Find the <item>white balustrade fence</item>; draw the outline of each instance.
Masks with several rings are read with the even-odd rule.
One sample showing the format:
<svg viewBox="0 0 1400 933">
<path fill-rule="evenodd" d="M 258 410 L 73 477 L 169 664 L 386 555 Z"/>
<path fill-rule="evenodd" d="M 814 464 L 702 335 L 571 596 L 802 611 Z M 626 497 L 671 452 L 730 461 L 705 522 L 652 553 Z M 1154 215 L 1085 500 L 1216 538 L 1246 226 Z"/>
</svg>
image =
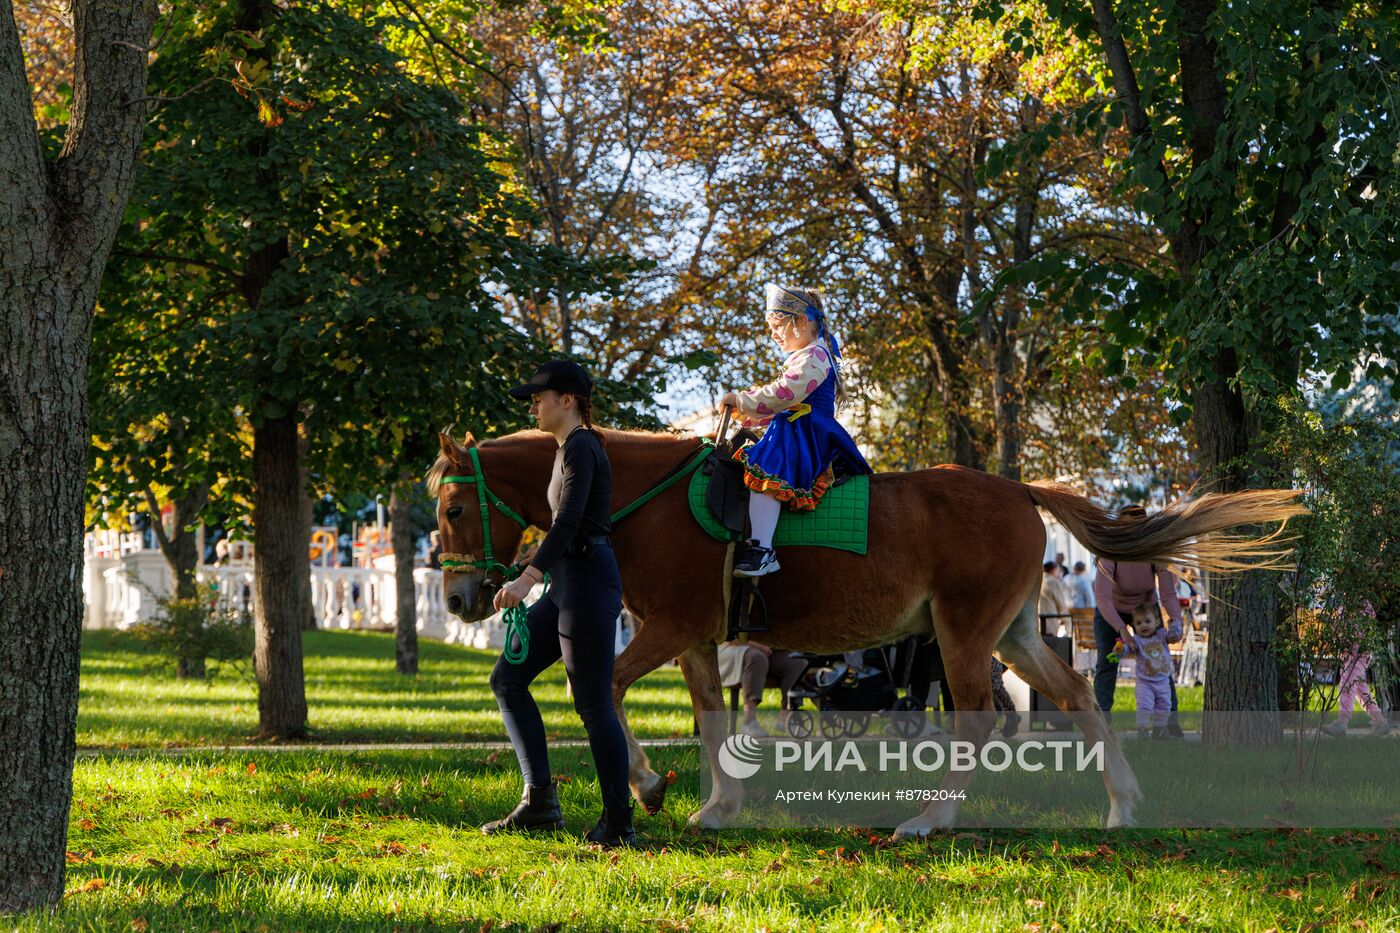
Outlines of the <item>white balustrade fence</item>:
<svg viewBox="0 0 1400 933">
<path fill-rule="evenodd" d="M 86 604 L 85 627 L 124 629 L 154 616 L 160 600 L 173 592 L 173 581 L 165 558 L 157 551 L 112 548 L 102 555 L 89 548 L 85 581 Z M 397 592 L 392 565 L 369 568 L 329 568 L 310 566 L 312 609 L 318 628 L 343 630 L 393 627 L 397 613 Z M 503 613 L 498 613 L 476 622 L 464 622 L 446 611 L 441 570 L 414 568 L 416 627 L 422 636 L 486 650 L 500 650 L 504 644 Z M 199 580 L 217 589 L 220 608 L 252 613 L 255 599 L 254 574 L 251 564 L 198 567 Z M 619 651 L 629 642 L 636 626 L 629 613 L 623 613 L 616 643 Z M 544 593 L 544 585 L 536 585 L 529 598 L 532 603 Z"/>
</svg>

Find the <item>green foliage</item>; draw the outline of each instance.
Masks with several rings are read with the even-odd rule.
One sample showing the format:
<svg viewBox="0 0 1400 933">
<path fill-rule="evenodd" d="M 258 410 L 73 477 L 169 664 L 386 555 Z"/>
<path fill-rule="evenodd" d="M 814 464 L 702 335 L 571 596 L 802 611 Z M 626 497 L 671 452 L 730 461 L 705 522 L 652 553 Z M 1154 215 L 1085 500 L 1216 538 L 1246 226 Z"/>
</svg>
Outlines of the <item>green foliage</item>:
<svg viewBox="0 0 1400 933">
<path fill-rule="evenodd" d="M 415 78 L 379 36 L 396 23 L 387 18 L 356 19 L 321 5 L 282 9 L 256 34 L 234 28 L 231 5 L 174 11 L 169 36 L 152 71 L 152 86 L 169 98 L 153 120 L 105 305 L 136 336 L 167 337 L 157 323 L 180 329 L 162 360 L 141 370 L 146 392 L 178 411 L 187 382 L 213 410 L 253 421 L 293 414 L 303 422 L 316 481 L 343 488 L 394 480 L 430 455 L 435 429 L 451 422 L 485 434 L 524 425 L 525 413 L 504 391 L 530 373 L 543 351 L 501 320 L 499 297 L 514 290 L 583 293 L 616 285 L 612 265 L 582 263 L 526 237 L 536 213 L 497 158 L 498 145 L 450 93 Z M 109 371 L 117 357 L 105 354 L 94 362 L 110 380 L 130 375 Z"/>
<path fill-rule="evenodd" d="M 1285 617 L 1282 641 L 1284 661 L 1300 669 L 1296 681 L 1301 709 L 1331 700 L 1316 688 L 1310 669 L 1319 658 L 1338 662 L 1356 649 L 1382 656 L 1395 649 L 1391 643 L 1400 606 L 1400 475 L 1394 465 L 1400 452 L 1400 425 L 1363 418 L 1329 419 L 1295 399 L 1283 401 L 1269 451 L 1284 471 L 1283 480 L 1303 490 L 1311 515 L 1297 522 L 1297 572 L 1283 578 Z"/>
<path fill-rule="evenodd" d="M 1213 43 L 1213 73 L 1183 65 L 1179 22 L 1186 7 L 1129 0 L 1112 4 L 1131 59 L 1148 128 L 1115 167 L 1126 195 L 1171 242 L 1172 265 L 1079 264 L 1066 257 L 1048 257 L 1040 275 L 1060 285 L 1067 317 L 1100 314 L 1114 354 L 1135 346 L 1169 375 L 1174 395 L 1186 401 L 1200 381 L 1219 378 L 1222 354 L 1234 355 L 1238 372 L 1225 372 L 1252 402 L 1295 389 L 1300 373 L 1348 373 L 1358 356 L 1378 350 L 1393 362 L 1378 364 L 1378 375 L 1394 380 L 1397 334 L 1376 324 L 1400 302 L 1400 202 L 1395 155 L 1400 138 L 1393 98 L 1400 66 L 1400 10 L 1390 3 L 1351 2 L 1322 7 L 1299 0 L 1256 0 L 1219 6 L 1207 22 L 1205 39 Z M 1044 7 L 1078 34 L 1093 34 L 1089 6 L 1055 1 Z M 1211 101 L 1189 93 L 1217 77 L 1221 85 L 1220 122 L 1213 135 L 1200 131 Z M 1106 90 L 1097 112 L 1115 126 L 1125 119 L 1125 102 Z M 1097 117 L 1081 125 L 1096 129 Z"/>
<path fill-rule="evenodd" d="M 170 663 L 179 665 L 182 671 L 192 670 L 202 672 L 204 677 L 211 678 L 218 673 L 218 665 L 227 663 L 238 666 L 252 657 L 254 634 L 250 614 L 221 605 L 218 591 L 213 587 L 201 584 L 195 597 L 186 599 L 164 598 L 158 600 L 158 611 L 152 620 L 134 625 L 128 632 L 139 640 L 151 646 Z M 213 668 L 205 666 L 207 661 L 216 662 Z"/>
</svg>

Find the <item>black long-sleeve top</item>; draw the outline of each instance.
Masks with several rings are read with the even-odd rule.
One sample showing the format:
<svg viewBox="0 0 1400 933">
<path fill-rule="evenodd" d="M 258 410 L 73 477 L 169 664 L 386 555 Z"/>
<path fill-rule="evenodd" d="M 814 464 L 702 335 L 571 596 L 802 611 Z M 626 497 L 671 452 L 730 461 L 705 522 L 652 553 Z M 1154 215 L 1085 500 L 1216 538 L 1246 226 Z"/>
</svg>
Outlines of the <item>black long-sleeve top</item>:
<svg viewBox="0 0 1400 933">
<path fill-rule="evenodd" d="M 553 514 L 551 527 L 530 564 L 546 574 L 578 536 L 588 537 L 610 534 L 611 471 L 608 459 L 597 436 L 589 429 L 581 426 L 573 431 L 557 451 L 547 495 Z"/>
</svg>

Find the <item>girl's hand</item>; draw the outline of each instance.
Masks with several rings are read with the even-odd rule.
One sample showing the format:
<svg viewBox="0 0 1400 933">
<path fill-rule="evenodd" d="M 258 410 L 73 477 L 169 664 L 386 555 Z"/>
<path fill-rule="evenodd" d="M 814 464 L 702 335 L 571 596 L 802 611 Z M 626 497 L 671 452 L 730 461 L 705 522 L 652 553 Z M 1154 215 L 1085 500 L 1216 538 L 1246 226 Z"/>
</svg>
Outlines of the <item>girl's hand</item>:
<svg viewBox="0 0 1400 933">
<path fill-rule="evenodd" d="M 739 401 L 736 393 L 732 392 L 728 392 L 722 397 L 721 402 L 722 407 L 726 406 L 735 408 L 735 409 L 739 408 Z"/>
<path fill-rule="evenodd" d="M 521 576 L 498 591 L 493 600 L 493 605 L 496 610 L 508 609 L 520 605 L 529 594 L 533 586 L 533 581 Z"/>
</svg>

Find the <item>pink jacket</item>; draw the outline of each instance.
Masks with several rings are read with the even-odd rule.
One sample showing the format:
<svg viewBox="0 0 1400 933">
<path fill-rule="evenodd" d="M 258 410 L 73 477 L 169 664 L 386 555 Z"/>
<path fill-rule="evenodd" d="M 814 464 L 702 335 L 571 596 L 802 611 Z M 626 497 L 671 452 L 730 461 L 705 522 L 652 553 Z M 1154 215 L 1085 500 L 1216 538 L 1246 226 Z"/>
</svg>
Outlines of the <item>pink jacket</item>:
<svg viewBox="0 0 1400 933">
<path fill-rule="evenodd" d="M 1180 640 L 1182 623 L 1180 602 L 1176 594 L 1175 579 L 1169 570 L 1158 568 L 1154 581 L 1151 564 L 1145 563 L 1120 563 L 1099 558 L 1096 563 L 1094 590 L 1098 609 L 1108 623 L 1121 635 L 1126 627 L 1121 613 L 1130 613 L 1134 609 L 1152 602 L 1156 596 L 1166 608 L 1170 622 L 1168 629 L 1168 641 Z"/>
</svg>

